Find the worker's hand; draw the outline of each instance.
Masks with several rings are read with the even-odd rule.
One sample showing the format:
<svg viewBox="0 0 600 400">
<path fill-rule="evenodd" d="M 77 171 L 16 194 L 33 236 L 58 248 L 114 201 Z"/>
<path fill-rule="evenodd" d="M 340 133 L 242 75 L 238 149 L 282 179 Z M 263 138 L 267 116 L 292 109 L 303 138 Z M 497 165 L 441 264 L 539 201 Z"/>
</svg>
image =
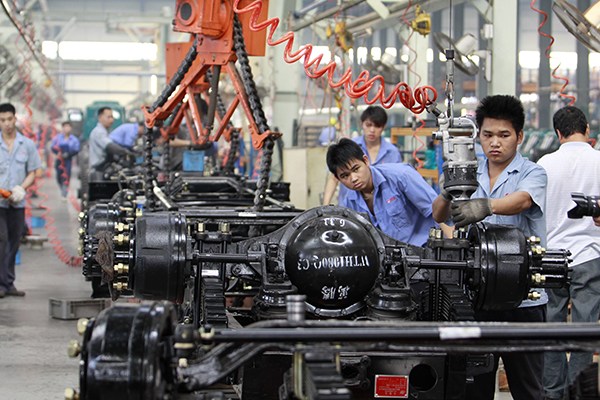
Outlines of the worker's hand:
<svg viewBox="0 0 600 400">
<path fill-rule="evenodd" d="M 61 157 L 63 160 L 67 160 L 65 159 L 69 158 L 69 153 L 65 151 L 64 151 L 62 152 L 61 153 Z"/>
<path fill-rule="evenodd" d="M 456 227 L 461 227 L 484 220 L 487 216 L 492 215 L 491 199 L 485 198 L 479 198 L 463 201 L 457 201 L 451 205 L 451 214 Z"/>
<path fill-rule="evenodd" d="M 11 203 L 16 203 L 14 204 L 21 202 L 25 197 L 26 192 L 24 188 L 19 185 L 15 185 L 11 190 L 11 194 L 8 199 Z"/>
</svg>

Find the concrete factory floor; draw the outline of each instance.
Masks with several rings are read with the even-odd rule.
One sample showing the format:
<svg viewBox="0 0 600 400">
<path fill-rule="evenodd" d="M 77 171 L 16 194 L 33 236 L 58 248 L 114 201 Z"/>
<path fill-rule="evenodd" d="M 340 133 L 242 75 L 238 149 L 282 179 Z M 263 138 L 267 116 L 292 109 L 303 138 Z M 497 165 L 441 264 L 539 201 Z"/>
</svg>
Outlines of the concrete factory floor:
<svg viewBox="0 0 600 400">
<path fill-rule="evenodd" d="M 78 388 L 78 360 L 67 357 L 68 341 L 80 338 L 76 331 L 76 320 L 53 319 L 49 314 L 49 299 L 69 299 L 88 300 L 91 293 L 90 285 L 81 274 L 81 268 L 68 266 L 59 260 L 51 243 L 47 242 L 40 248 L 33 248 L 29 245 L 21 245 L 21 263 L 17 267 L 16 288 L 26 291 L 26 296 L 22 298 L 8 296 L 0 300 L 0 398 L 10 400 L 26 400 L 63 399 L 65 387 Z M 61 198 L 57 185 L 53 177 L 45 177 L 39 181 L 39 197 L 32 200 L 33 216 L 41 216 L 45 212 L 46 227 L 33 229 L 34 233 L 47 237 L 53 226 L 67 254 L 76 256 L 78 223 L 75 196 L 78 181 L 72 182 L 69 201 Z M 512 397 L 507 393 L 498 393 L 495 399 L 508 400 Z M 47 211 L 34 207 L 47 206 Z"/>
<path fill-rule="evenodd" d="M 60 261 L 50 243 L 46 241 L 40 249 L 25 244 L 21 246 L 21 263 L 17 266 L 15 286 L 27 294 L 22 298 L 8 296 L 0 300 L 0 398 L 7 399 L 31 400 L 36 399 L 63 399 L 65 387 L 78 388 L 78 360 L 67 357 L 67 348 L 69 340 L 79 338 L 76 329 L 76 320 L 59 320 L 49 316 L 49 298 L 88 300 L 91 293 L 90 284 L 83 279 L 80 267 L 74 268 Z M 77 232 L 79 225 L 77 218 L 78 212 L 70 202 L 62 199 L 57 185 L 53 177 L 45 177 L 38 181 L 38 197 L 32 200 L 32 216 L 37 217 L 44 216 L 46 221 L 45 228 L 34 228 L 33 232 L 46 237 L 53 225 L 64 249 L 71 255 L 77 255 Z M 47 206 L 47 211 L 34 207 Z M 54 223 L 50 223 L 53 217 Z"/>
</svg>

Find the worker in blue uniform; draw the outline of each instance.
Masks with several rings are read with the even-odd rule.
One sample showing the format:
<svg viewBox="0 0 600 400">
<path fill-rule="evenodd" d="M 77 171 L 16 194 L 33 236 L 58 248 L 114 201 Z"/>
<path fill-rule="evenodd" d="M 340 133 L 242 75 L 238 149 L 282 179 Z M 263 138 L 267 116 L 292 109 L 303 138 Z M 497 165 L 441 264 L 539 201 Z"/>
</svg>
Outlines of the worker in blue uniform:
<svg viewBox="0 0 600 400">
<path fill-rule="evenodd" d="M 66 121 L 62 123 L 62 132 L 56 135 L 52 140 L 51 145 L 51 149 L 54 154 L 56 154 L 55 167 L 56 178 L 63 197 L 67 196 L 69 184 L 71 176 L 72 163 L 72 159 L 80 150 L 80 141 L 76 136 L 71 134 L 72 130 L 72 126 L 70 122 Z"/>
<path fill-rule="evenodd" d="M 25 203 L 26 189 L 34 183 L 37 173 L 41 171 L 42 163 L 36 146 L 34 142 L 20 133 L 16 127 L 17 120 L 15 107 L 9 103 L 0 104 L 0 188 L 10 192 L 10 196 L 6 198 L 0 197 L 0 298 L 7 296 L 25 296 L 25 292 L 16 288 L 14 284 L 15 278 L 15 261 L 25 226 Z"/>
<path fill-rule="evenodd" d="M 110 131 L 109 137 L 113 143 L 115 143 L 130 150 L 132 150 L 137 140 L 144 132 L 144 123 L 124 123 L 115 128 L 111 133 Z"/>
<path fill-rule="evenodd" d="M 97 113 L 98 122 L 91 132 L 88 140 L 89 156 L 89 168 L 90 172 L 94 171 L 101 172 L 109 165 L 113 157 L 123 157 L 133 155 L 128 149 L 112 141 L 109 135 L 108 131 L 114 121 L 113 110 L 109 107 L 100 107 Z"/>
<path fill-rule="evenodd" d="M 327 153 L 327 164 L 330 171 L 348 190 L 347 194 L 342 200 L 340 205 L 368 215 L 372 223 L 387 235 L 402 242 L 418 246 L 422 246 L 427 242 L 430 228 L 437 226 L 432 216 L 431 204 L 437 195 L 433 189 L 411 165 L 397 163 L 372 166 L 368 157 L 358 144 L 349 139 L 343 138 L 336 144 L 330 146 Z"/>
<path fill-rule="evenodd" d="M 357 137 L 353 139 L 360 147 L 368 159 L 370 164 L 374 166 L 390 163 L 402 163 L 402 157 L 397 147 L 381 136 L 387 123 L 388 117 L 386 112 L 381 106 L 370 106 L 365 109 L 361 115 L 361 120 L 363 135 Z M 331 204 L 338 182 L 332 174 L 328 179 L 324 192 L 323 199 L 323 205 Z M 340 204 L 348 191 L 343 185 L 339 187 L 338 204 Z"/>
<path fill-rule="evenodd" d="M 546 223 L 544 214 L 547 178 L 545 170 L 540 166 L 525 159 L 516 150 L 522 141 L 525 116 L 523 105 L 516 97 L 508 95 L 496 95 L 484 98 L 476 110 L 476 120 L 479 130 L 479 137 L 486 159 L 480 160 L 477 173 L 479 186 L 469 200 L 452 203 L 444 193 L 437 197 L 433 205 L 433 214 L 437 222 L 445 221 L 451 213 L 456 227 L 463 227 L 482 220 L 494 224 L 512 225 L 520 229 L 527 237 L 534 236 L 541 238 L 541 245 L 545 247 L 546 239 Z M 493 372 L 475 376 L 473 385 L 467 385 L 467 399 L 490 400 L 494 398 L 496 373 L 500 356 L 502 357 L 511 393 L 514 399 L 534 400 L 543 398 L 542 375 L 544 368 L 544 354 L 539 353 L 496 353 Z M 501 311 L 477 311 L 475 317 L 479 321 L 530 322 L 545 322 L 548 297 L 543 289 L 536 289 L 537 295 L 523 301 L 517 310 Z"/>
</svg>

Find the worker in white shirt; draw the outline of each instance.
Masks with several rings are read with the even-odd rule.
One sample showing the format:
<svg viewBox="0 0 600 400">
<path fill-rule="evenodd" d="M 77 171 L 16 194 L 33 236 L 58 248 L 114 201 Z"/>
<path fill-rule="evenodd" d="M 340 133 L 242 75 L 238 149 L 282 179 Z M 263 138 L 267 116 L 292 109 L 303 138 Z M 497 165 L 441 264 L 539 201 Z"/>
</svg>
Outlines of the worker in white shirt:
<svg viewBox="0 0 600 400">
<path fill-rule="evenodd" d="M 600 153 L 589 144 L 589 125 L 583 112 L 576 107 L 568 106 L 557 111 L 553 117 L 553 126 L 561 145 L 558 150 L 541 158 L 537 163 L 546 169 L 548 179 L 546 212 L 548 248 L 563 248 L 571 251 L 573 260 L 570 286 L 566 288 L 548 290 L 547 322 L 567 322 L 568 306 L 571 302 L 571 322 L 598 322 L 600 311 L 600 230 L 595 226 L 592 218 L 569 219 L 566 214 L 575 205 L 571 198 L 571 192 L 579 192 L 591 195 L 600 195 Z M 568 361 L 565 352 L 548 352 L 545 356 L 543 381 L 546 399 L 561 399 L 568 394 L 568 387 L 579 373 L 592 362 L 593 353 L 572 352 Z M 600 226 L 600 218 L 596 218 L 596 225 Z"/>
</svg>

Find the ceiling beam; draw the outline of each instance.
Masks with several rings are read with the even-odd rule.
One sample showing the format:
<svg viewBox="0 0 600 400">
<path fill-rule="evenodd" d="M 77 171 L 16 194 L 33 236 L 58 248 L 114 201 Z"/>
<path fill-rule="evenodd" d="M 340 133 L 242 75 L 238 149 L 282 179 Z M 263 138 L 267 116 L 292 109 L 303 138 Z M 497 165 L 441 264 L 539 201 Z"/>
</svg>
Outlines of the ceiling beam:
<svg viewBox="0 0 600 400">
<path fill-rule="evenodd" d="M 369 5 L 380 17 L 380 18 L 385 19 L 389 17 L 390 13 L 389 9 L 385 6 L 381 0 L 366 0 Z"/>
<path fill-rule="evenodd" d="M 77 21 L 77 18 L 73 16 L 68 22 L 61 27 L 59 32 L 57 34 L 53 39 L 53 41 L 58 42 L 60 42 L 73 27 L 74 26 L 76 21 Z"/>
</svg>

